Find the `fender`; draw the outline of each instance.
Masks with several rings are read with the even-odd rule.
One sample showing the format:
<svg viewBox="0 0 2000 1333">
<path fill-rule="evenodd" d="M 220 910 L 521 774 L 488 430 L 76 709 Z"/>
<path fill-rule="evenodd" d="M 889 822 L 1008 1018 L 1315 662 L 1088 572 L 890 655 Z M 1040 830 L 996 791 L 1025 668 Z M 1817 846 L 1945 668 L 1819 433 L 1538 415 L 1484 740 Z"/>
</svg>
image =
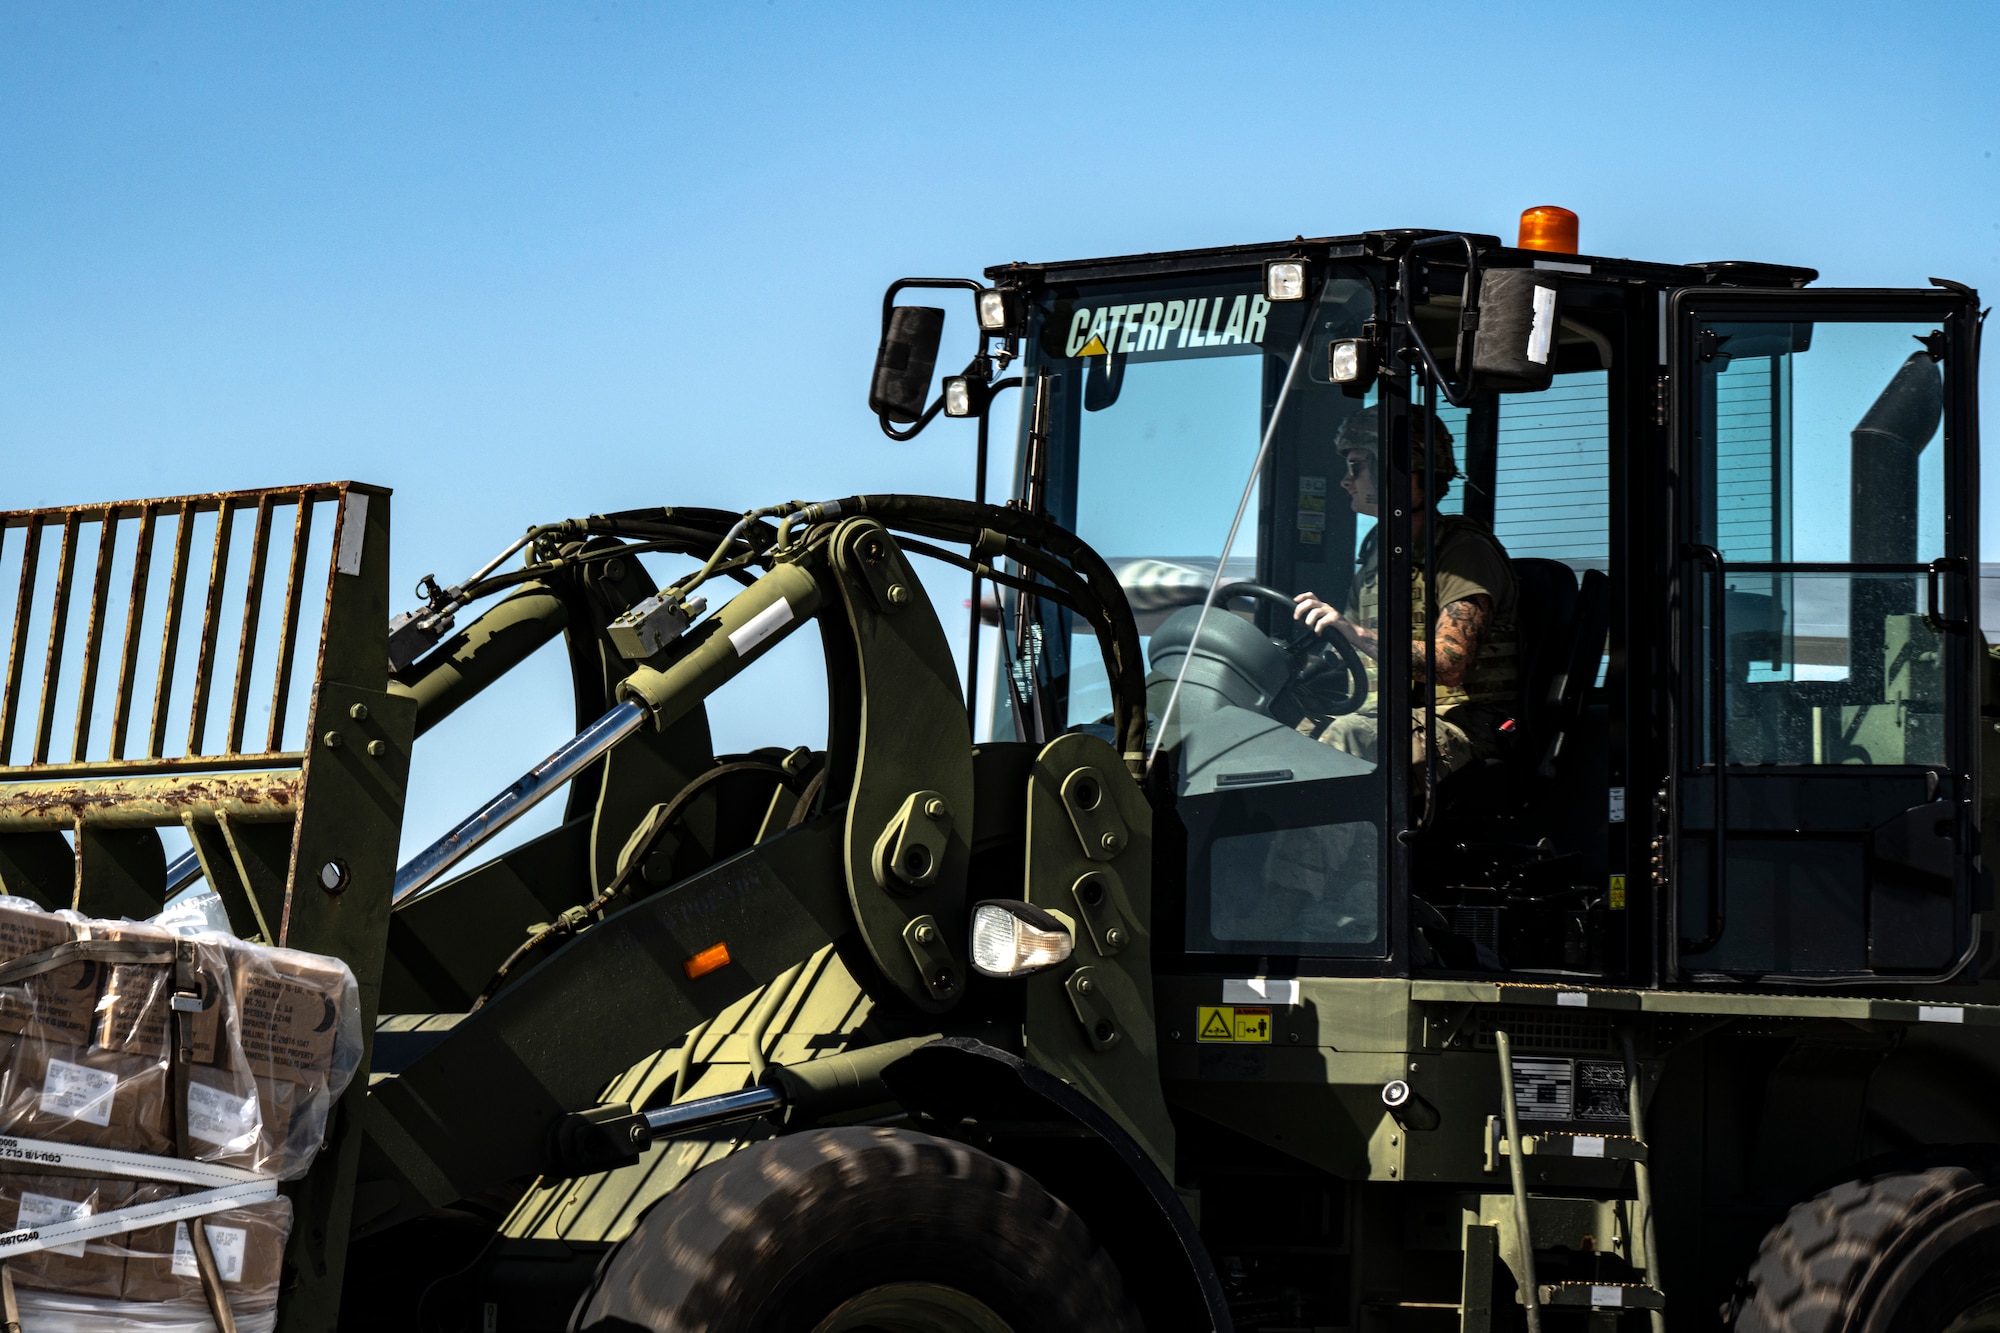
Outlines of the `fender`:
<svg viewBox="0 0 2000 1333">
<path fill-rule="evenodd" d="M 1233 1327 L 1220 1280 L 1193 1220 L 1174 1188 L 1135 1139 L 1110 1114 L 1071 1085 L 1022 1058 L 971 1038 L 944 1038 L 926 1045 L 885 1067 L 881 1078 L 905 1109 L 927 1117 L 1031 1175 L 1084 1219 L 1119 1267 L 1149 1329 L 1232 1333 Z"/>
</svg>

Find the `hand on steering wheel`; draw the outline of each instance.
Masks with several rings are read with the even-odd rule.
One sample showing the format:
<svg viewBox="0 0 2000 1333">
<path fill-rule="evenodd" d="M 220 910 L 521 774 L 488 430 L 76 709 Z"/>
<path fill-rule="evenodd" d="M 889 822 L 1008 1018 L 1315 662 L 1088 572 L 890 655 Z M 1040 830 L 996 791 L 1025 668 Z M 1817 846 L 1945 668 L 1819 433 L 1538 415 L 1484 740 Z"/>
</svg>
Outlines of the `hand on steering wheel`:
<svg viewBox="0 0 2000 1333">
<path fill-rule="evenodd" d="M 1272 639 L 1293 658 L 1292 688 L 1301 701 L 1313 714 L 1335 716 L 1358 711 L 1368 700 L 1369 686 L 1366 665 L 1350 639 L 1330 624 L 1323 633 L 1306 628 Z M 1298 605 L 1292 596 L 1265 585 L 1240 581 L 1223 588 L 1217 600 L 1224 603 L 1243 598 L 1265 602 L 1282 609 L 1288 625 Z"/>
</svg>

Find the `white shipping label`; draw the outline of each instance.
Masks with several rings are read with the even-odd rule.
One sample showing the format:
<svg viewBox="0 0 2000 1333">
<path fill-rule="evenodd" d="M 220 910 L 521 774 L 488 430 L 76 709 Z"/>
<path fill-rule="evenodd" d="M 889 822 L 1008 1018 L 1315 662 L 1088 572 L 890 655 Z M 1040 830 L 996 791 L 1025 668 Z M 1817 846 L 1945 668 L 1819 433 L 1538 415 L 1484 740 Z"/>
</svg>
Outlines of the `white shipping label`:
<svg viewBox="0 0 2000 1333">
<path fill-rule="evenodd" d="M 1556 996 L 1556 1002 L 1559 1007 L 1588 1007 L 1589 1001 L 1589 996 L 1587 992 L 1575 991 L 1559 991 Z"/>
<path fill-rule="evenodd" d="M 1548 364 L 1555 322 L 1556 292 L 1554 288 L 1538 286 L 1534 289 L 1532 322 L 1525 354 L 1528 360 L 1536 364 Z"/>
<path fill-rule="evenodd" d="M 791 622 L 794 614 L 789 602 L 781 598 L 760 612 L 730 634 L 730 642 L 739 657 L 746 657 L 775 632 Z"/>
<path fill-rule="evenodd" d="M 118 1084 L 116 1074 L 52 1058 L 48 1063 L 39 1105 L 42 1114 L 86 1122 L 101 1127 L 108 1127 Z"/>
<path fill-rule="evenodd" d="M 1609 787 L 1608 819 L 1612 823 L 1622 823 L 1626 821 L 1626 790 L 1623 786 Z"/>
<path fill-rule="evenodd" d="M 259 1100 L 254 1089 L 246 1095 L 196 1082 L 190 1084 L 188 1092 L 188 1131 L 191 1136 L 231 1151 L 245 1151 L 253 1147 L 262 1128 Z"/>
<path fill-rule="evenodd" d="M 1592 1285 L 1589 1303 L 1594 1306 L 1618 1308 L 1623 1306 L 1623 1287 L 1611 1285 Z"/>
<path fill-rule="evenodd" d="M 1572 1155 L 1581 1158 L 1602 1158 L 1605 1154 L 1605 1140 L 1599 1136 L 1578 1135 L 1572 1139 Z"/>
<path fill-rule="evenodd" d="M 219 1276 L 224 1283 L 236 1283 L 242 1280 L 246 1235 L 245 1229 L 208 1224 L 205 1228 Z M 186 1221 L 176 1224 L 172 1271 L 178 1277 L 200 1278 L 199 1269 Z"/>
<path fill-rule="evenodd" d="M 1964 1010 L 1962 1006 L 1941 1006 L 1919 1005 L 1919 1022 L 1955 1023 L 1962 1024 L 1964 1020 Z"/>
<path fill-rule="evenodd" d="M 75 1201 L 25 1191 L 21 1196 L 18 1215 L 17 1227 L 21 1229 L 40 1229 L 92 1216 L 92 1210 L 88 1201 Z M 85 1255 L 86 1241 L 79 1240 L 71 1244 L 48 1247 L 52 1252 L 79 1258 Z"/>
</svg>

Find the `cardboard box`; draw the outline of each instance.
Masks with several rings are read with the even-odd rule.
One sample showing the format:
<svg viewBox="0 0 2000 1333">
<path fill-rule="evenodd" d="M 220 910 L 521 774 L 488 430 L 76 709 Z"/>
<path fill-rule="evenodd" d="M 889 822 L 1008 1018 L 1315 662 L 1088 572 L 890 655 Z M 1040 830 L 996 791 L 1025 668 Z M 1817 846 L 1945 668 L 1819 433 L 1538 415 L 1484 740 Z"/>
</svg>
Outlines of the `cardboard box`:
<svg viewBox="0 0 2000 1333">
<path fill-rule="evenodd" d="M 291 1201 L 281 1197 L 270 1201 L 215 1213 L 194 1221 L 158 1226 L 131 1233 L 127 1238 L 122 1298 L 135 1301 L 205 1301 L 188 1227 L 204 1224 L 229 1303 L 235 1312 L 268 1308 L 276 1303 L 291 1220 Z"/>
<path fill-rule="evenodd" d="M 311 1094 L 295 1083 L 253 1079 L 248 1073 L 221 1068 L 196 1068 L 191 1071 L 187 1110 L 190 1147 L 194 1158 L 279 1175 L 288 1164 L 295 1108 Z"/>
<path fill-rule="evenodd" d="M 352 975 L 334 960 L 288 950 L 233 948 L 231 982 L 236 1004 L 239 1041 L 252 1072 L 259 1078 L 322 1087 L 327 1083 L 338 1038 L 342 1009 L 351 1003 Z"/>
<path fill-rule="evenodd" d="M 9 1174 L 0 1177 L 0 1231 L 27 1229 L 111 1211 L 133 1201 L 140 1188 L 132 1182 L 74 1177 L 51 1177 Z M 15 1256 L 5 1262 L 17 1285 L 84 1296 L 119 1299 L 125 1287 L 125 1237 L 113 1236 Z"/>
<path fill-rule="evenodd" d="M 80 961 L 12 985 L 0 986 L 0 1032 L 24 1035 L 40 1040 L 81 1046 L 88 1045 L 103 968 L 97 963 Z M 65 919 L 36 909 L 26 903 L 0 898 L 0 964 L 55 947 L 77 938 L 77 926 Z"/>
<path fill-rule="evenodd" d="M 171 1058 L 176 1035 L 172 1003 L 176 982 L 175 964 L 116 964 L 105 969 L 104 985 L 94 1013 L 93 1043 L 103 1048 L 164 1059 Z M 195 980 L 202 1007 L 189 1016 L 196 1065 L 213 1065 L 228 1053 L 225 1017 L 230 1004 L 229 965 L 226 950 L 219 942 L 191 941 L 195 954 Z M 93 938 L 154 940 L 172 944 L 176 938 L 166 931 L 132 923 L 92 927 Z"/>
<path fill-rule="evenodd" d="M 59 1045 L 18 1038 L 0 1073 L 0 1134 L 171 1156 L 173 1145 L 164 1120 L 170 1071 L 163 1061 L 116 1052 Z"/>
</svg>

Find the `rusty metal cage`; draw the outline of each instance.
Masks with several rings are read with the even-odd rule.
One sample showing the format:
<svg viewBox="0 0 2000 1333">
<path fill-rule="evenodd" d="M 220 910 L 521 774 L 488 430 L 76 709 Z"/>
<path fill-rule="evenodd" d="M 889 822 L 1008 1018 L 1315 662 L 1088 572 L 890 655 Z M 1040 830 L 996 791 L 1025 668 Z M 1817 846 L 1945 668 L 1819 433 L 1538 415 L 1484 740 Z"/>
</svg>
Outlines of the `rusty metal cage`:
<svg viewBox="0 0 2000 1333">
<path fill-rule="evenodd" d="M 70 862 L 64 906 L 82 906 L 93 851 L 120 832 L 143 835 L 102 851 L 146 892 L 89 905 L 94 912 L 151 905 L 158 828 L 182 826 L 210 872 L 208 850 L 227 856 L 239 884 L 253 881 L 238 832 L 244 825 L 296 825 L 313 750 L 314 718 L 341 581 L 360 581 L 372 496 L 386 512 L 386 493 L 339 482 L 0 513 L 0 588 L 14 591 L 0 706 L 0 888 L 47 901 L 55 898 L 56 838 L 64 838 Z M 242 931 L 275 940 L 283 935 L 251 891 Z"/>
</svg>

